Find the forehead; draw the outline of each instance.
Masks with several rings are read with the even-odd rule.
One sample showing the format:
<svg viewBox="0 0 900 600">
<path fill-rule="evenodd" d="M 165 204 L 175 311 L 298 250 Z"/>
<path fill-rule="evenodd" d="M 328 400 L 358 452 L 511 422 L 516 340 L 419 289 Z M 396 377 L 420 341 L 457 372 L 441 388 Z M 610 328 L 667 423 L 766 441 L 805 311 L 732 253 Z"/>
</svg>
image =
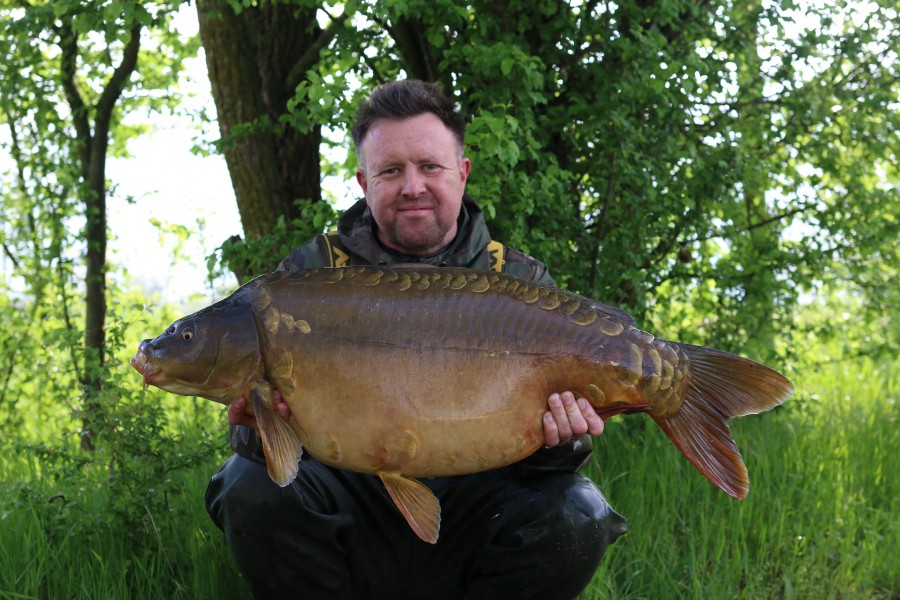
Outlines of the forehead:
<svg viewBox="0 0 900 600">
<path fill-rule="evenodd" d="M 375 163 L 411 160 L 415 161 L 453 157 L 457 154 L 458 144 L 452 131 L 433 113 L 424 113 L 404 119 L 378 119 L 373 123 L 362 142 L 361 149 L 367 162 Z"/>
</svg>

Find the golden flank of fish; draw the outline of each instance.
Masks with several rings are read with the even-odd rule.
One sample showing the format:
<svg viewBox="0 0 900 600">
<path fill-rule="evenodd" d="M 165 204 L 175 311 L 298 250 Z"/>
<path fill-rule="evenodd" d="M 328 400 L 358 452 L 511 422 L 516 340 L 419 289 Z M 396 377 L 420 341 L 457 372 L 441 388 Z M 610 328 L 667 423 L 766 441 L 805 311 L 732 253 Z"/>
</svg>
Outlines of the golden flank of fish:
<svg viewBox="0 0 900 600">
<path fill-rule="evenodd" d="M 249 282 L 227 298 L 173 324 L 157 338 L 143 341 L 131 362 L 147 384 L 178 394 L 201 396 L 227 405 L 240 396 L 250 399 L 258 423 L 271 479 L 283 487 L 295 478 L 303 449 L 333 467 L 378 475 L 415 533 L 428 542 L 437 542 L 441 511 L 436 497 L 416 478 L 464 474 L 502 467 L 527 457 L 543 444 L 542 418 L 549 394 L 569 389 L 588 399 L 604 419 L 617 413 L 647 412 L 688 459 L 715 485 L 736 498 L 746 497 L 748 476 L 726 421 L 731 417 L 761 412 L 782 403 L 793 392 L 793 385 L 779 373 L 745 358 L 712 349 L 665 341 L 635 328 L 633 319 L 622 311 L 581 296 L 510 275 L 464 269 L 352 267 L 272 273 Z M 287 423 L 272 410 L 275 387 L 291 407 L 291 419 Z"/>
</svg>

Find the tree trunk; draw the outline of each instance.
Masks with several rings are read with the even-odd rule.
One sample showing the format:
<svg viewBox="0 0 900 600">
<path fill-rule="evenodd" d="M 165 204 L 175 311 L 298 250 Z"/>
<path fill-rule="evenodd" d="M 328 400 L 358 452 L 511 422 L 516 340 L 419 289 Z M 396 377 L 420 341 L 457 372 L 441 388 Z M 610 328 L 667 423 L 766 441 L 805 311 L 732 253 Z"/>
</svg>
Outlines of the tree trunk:
<svg viewBox="0 0 900 600">
<path fill-rule="evenodd" d="M 136 23 L 131 29 L 129 40 L 124 49 L 121 63 L 114 71 L 97 102 L 92 132 L 89 108 L 86 104 L 78 86 L 76 69 L 78 57 L 77 37 L 70 22 L 62 25 L 60 43 L 62 84 L 72 113 L 84 190 L 86 255 L 85 297 L 85 360 L 81 378 L 85 396 L 81 444 L 82 449 L 92 449 L 94 430 L 93 417 L 100 405 L 99 396 L 102 389 L 102 369 L 105 363 L 106 271 L 106 251 L 107 233 L 105 169 L 109 140 L 109 133 L 115 106 L 128 79 L 135 70 L 140 46 L 141 25 Z"/>
<path fill-rule="evenodd" d="M 297 84 L 311 65 L 310 52 L 317 58 L 323 36 L 328 35 L 317 26 L 316 10 L 278 3 L 267 3 L 246 8 L 238 16 L 224 1 L 202 0 L 197 2 L 201 38 L 205 51 L 212 91 L 218 114 L 223 151 L 230 174 L 246 238 L 256 238 L 270 232 L 279 215 L 291 219 L 301 216 L 295 200 L 319 201 L 321 197 L 319 150 L 321 127 L 313 124 L 306 133 L 280 123 Z"/>
</svg>

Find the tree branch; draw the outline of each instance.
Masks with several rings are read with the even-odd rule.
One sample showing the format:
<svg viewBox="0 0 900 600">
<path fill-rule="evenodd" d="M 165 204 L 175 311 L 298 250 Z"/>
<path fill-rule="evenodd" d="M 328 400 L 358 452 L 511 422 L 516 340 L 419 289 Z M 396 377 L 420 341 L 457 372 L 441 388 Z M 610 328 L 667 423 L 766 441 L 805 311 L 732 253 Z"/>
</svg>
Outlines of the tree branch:
<svg viewBox="0 0 900 600">
<path fill-rule="evenodd" d="M 653 250 L 648 255 L 645 261 L 638 267 L 643 270 L 647 270 L 652 266 L 660 263 L 665 258 L 676 244 L 687 222 L 690 211 L 686 209 L 680 216 L 678 223 L 670 235 L 661 238 Z"/>
<path fill-rule="evenodd" d="M 419 19 L 402 18 L 394 25 L 387 24 L 386 30 L 394 41 L 397 49 L 405 64 L 405 67 L 412 77 L 426 81 L 433 82 L 440 82 L 440 71 L 430 51 L 430 45 L 424 35 L 425 23 Z"/>
<path fill-rule="evenodd" d="M 26 187 L 24 166 L 23 165 L 23 157 L 16 127 L 16 122 L 11 110 L 7 107 L 5 112 L 11 140 L 10 151 L 16 165 L 18 186 L 24 191 Z"/>
<path fill-rule="evenodd" d="M 80 157 L 82 175 L 87 179 L 87 171 L 90 160 L 90 149 L 92 137 L 87 107 L 79 90 L 76 79 L 78 48 L 77 37 L 73 31 L 70 22 L 64 22 L 58 30 L 60 37 L 59 45 L 61 52 L 61 81 L 66 98 L 72 111 L 72 117 L 78 140 L 82 142 L 78 150 Z"/>
<path fill-rule="evenodd" d="M 801 206 L 770 217 L 761 221 L 747 225 L 743 232 L 748 232 L 758 228 L 767 226 L 771 224 L 806 212 L 811 209 L 815 210 L 814 205 L 808 204 L 802 204 Z M 726 227 L 717 229 L 702 237 L 698 237 L 688 241 L 692 243 L 703 242 L 712 239 L 725 236 L 728 230 L 738 231 L 737 227 Z"/>
<path fill-rule="evenodd" d="M 92 156 L 95 161 L 100 162 L 99 157 L 105 158 L 109 128 L 115 105 L 120 97 L 125 84 L 136 68 L 140 47 L 141 24 L 135 21 L 130 32 L 131 37 L 124 49 L 121 63 L 115 70 L 104 88 L 96 107 L 95 126 Z"/>
<path fill-rule="evenodd" d="M 291 95 L 305 76 L 306 72 L 310 69 L 318 62 L 320 52 L 327 47 L 337 34 L 339 28 L 349 15 L 345 12 L 337 17 L 333 17 L 327 28 L 318 36 L 313 44 L 308 47 L 304 53 L 291 68 L 286 79 L 286 88 Z"/>
<path fill-rule="evenodd" d="M 750 223 L 747 227 L 747 231 L 751 231 L 758 228 L 764 227 L 775 222 L 792 217 L 798 214 L 805 212 L 809 207 L 805 205 L 799 207 L 770 217 L 761 221 L 754 223 Z"/>
<path fill-rule="evenodd" d="M 2 244 L 3 251 L 5 256 L 12 262 L 15 270 L 19 270 L 20 266 L 18 261 L 8 244 L 4 241 Z"/>
</svg>

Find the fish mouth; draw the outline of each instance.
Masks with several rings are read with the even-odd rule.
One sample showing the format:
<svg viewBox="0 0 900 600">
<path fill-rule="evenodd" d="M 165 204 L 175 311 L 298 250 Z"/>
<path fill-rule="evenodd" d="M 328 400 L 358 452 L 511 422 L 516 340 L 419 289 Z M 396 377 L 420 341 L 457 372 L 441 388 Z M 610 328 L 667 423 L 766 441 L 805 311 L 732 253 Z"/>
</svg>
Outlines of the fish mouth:
<svg viewBox="0 0 900 600">
<path fill-rule="evenodd" d="M 134 356 L 129 360 L 131 366 L 141 373 L 143 381 L 143 390 L 146 391 L 149 385 L 153 383 L 154 378 L 160 373 L 159 367 L 151 362 L 146 354 L 139 349 Z"/>
</svg>

